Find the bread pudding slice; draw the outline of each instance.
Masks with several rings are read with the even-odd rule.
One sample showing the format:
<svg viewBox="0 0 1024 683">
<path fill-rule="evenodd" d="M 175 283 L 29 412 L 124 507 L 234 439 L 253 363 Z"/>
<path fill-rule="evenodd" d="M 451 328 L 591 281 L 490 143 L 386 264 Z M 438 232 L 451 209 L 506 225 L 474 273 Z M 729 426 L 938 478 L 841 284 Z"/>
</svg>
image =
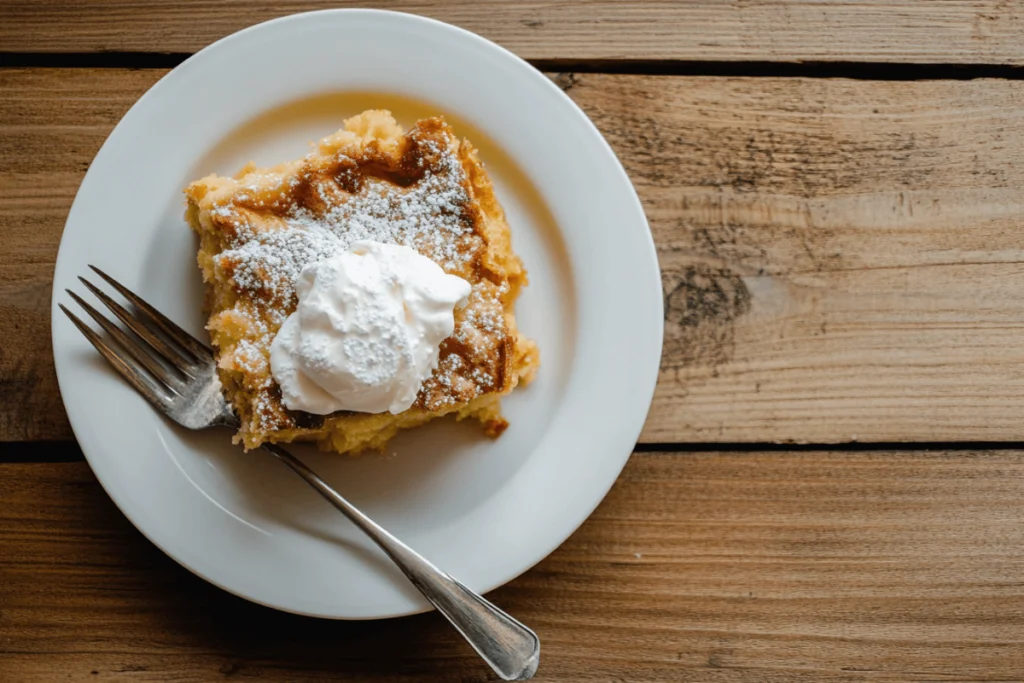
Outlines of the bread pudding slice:
<svg viewBox="0 0 1024 683">
<path fill-rule="evenodd" d="M 316 441 L 322 449 L 341 453 L 382 448 L 399 431 L 447 414 L 478 420 L 488 436 L 497 437 L 507 427 L 499 399 L 532 378 L 538 367 L 538 348 L 518 332 L 513 306 L 528 276 L 511 245 L 510 228 L 474 146 L 456 137 L 443 118 L 424 119 L 405 133 L 388 111 L 370 110 L 345 121 L 344 129 L 320 141 L 306 157 L 266 169 L 248 165 L 232 178 L 210 175 L 188 186 L 186 220 L 200 237 L 198 260 L 205 282 L 208 325 L 224 390 L 242 423 L 236 439 L 249 449 L 267 442 Z M 408 246 L 472 285 L 468 303 L 455 311 L 455 330 L 441 345 L 438 366 L 422 386 L 412 407 L 398 414 L 343 411 L 324 416 L 286 409 L 269 365 L 270 346 L 282 323 L 297 308 L 296 279 L 304 267 L 329 257 L 359 239 Z"/>
</svg>

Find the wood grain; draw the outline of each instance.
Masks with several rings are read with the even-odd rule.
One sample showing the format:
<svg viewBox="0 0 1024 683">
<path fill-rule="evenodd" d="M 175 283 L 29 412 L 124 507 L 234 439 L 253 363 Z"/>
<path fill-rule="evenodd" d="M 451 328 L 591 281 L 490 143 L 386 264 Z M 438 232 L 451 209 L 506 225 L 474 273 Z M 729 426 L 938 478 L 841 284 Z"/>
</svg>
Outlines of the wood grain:
<svg viewBox="0 0 1024 683">
<path fill-rule="evenodd" d="M 661 380 L 642 438 L 652 441 L 842 441 L 1019 440 L 1019 416 L 1024 408 L 1024 308 L 1019 292 L 1024 285 L 1021 238 L 1024 227 L 1024 166 L 1024 81 L 998 81 L 885 83 L 819 79 L 632 78 L 591 76 L 579 78 L 569 91 L 598 124 L 621 157 L 644 202 L 660 254 L 665 292 L 666 326 Z"/>
<path fill-rule="evenodd" d="M 163 74 L 149 71 L 63 71 L 0 69 L 0 341 L 0 441 L 71 438 L 71 433 L 56 384 L 50 341 L 49 310 L 53 269 L 63 225 L 81 179 L 112 127 L 140 95 Z"/>
<path fill-rule="evenodd" d="M 1024 64 L 1024 6 L 1017 0 L 960 0 L 929 2 L 920 0 L 800 1 L 757 2 L 738 0 L 556 2 L 454 1 L 399 0 L 374 3 L 375 7 L 412 12 L 450 22 L 490 38 L 528 59 L 751 61 L 832 61 Z M 0 50 L 8 52 L 193 52 L 230 33 L 259 22 L 297 12 L 324 8 L 364 6 L 361 1 L 315 0 L 269 1 L 261 0 L 93 0 L 87 4 L 71 0 L 7 0 L 0 4 Z"/>
<path fill-rule="evenodd" d="M 537 629 L 545 645 L 539 681 L 721 682 L 1017 680 L 1024 667 L 1024 549 L 1024 451 L 995 452 L 635 454 L 604 504 L 565 545 L 537 567 L 491 596 Z M 201 681 L 210 680 L 485 681 L 485 669 L 435 614 L 385 622 L 326 622 L 276 613 L 225 594 L 188 573 L 144 540 L 116 510 L 83 463 L 0 465 L 0 678 L 22 682 L 64 680 Z"/>
<path fill-rule="evenodd" d="M 1024 405 L 1024 258 L 1020 237 L 1024 222 L 1024 81 L 995 80 L 895 82 L 810 79 L 664 77 L 561 74 L 555 79 L 591 116 L 617 151 L 643 200 L 658 245 L 665 283 L 666 339 L 661 381 L 642 439 L 648 442 L 677 442 L 1018 440 Z M 154 70 L 0 70 L 0 330 L 0 376 L 13 390 L 0 392 L 0 440 L 67 438 L 47 345 L 48 290 L 56 244 L 77 183 L 104 137 L 124 111 L 162 73 Z"/>
</svg>

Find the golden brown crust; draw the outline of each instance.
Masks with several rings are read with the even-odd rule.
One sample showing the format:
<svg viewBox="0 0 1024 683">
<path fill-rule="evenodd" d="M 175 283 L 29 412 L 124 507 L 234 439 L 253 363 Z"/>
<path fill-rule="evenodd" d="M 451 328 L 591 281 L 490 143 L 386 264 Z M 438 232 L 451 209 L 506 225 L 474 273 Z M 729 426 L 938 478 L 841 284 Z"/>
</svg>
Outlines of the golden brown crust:
<svg viewBox="0 0 1024 683">
<path fill-rule="evenodd" d="M 510 228 L 476 151 L 467 141 L 459 141 L 442 118 L 425 119 L 405 134 L 387 111 L 368 111 L 345 122 L 345 129 L 321 141 L 307 157 L 264 170 L 249 165 L 233 178 L 207 176 L 186 188 L 188 222 L 201 238 L 198 261 L 207 285 L 208 324 L 225 390 L 243 424 L 239 436 L 248 449 L 266 441 L 317 440 L 323 448 L 342 452 L 382 447 L 397 431 L 448 413 L 480 420 L 489 435 L 496 436 L 507 427 L 497 399 L 534 375 L 538 364 L 536 346 L 517 332 L 513 307 L 527 275 L 511 246 Z M 439 263 L 446 271 L 464 278 L 474 287 L 468 305 L 456 311 L 456 332 L 441 344 L 439 367 L 423 386 L 414 406 L 400 415 L 347 413 L 321 416 L 286 410 L 269 369 L 269 346 L 281 323 L 295 308 L 294 278 L 303 267 L 360 238 L 407 244 Z"/>
</svg>

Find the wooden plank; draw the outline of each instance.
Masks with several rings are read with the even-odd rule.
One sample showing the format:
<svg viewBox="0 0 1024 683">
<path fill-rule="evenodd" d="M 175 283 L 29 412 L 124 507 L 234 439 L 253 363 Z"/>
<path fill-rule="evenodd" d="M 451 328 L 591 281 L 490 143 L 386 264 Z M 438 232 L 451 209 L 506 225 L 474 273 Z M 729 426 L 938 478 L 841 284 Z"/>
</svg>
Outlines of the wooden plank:
<svg viewBox="0 0 1024 683">
<path fill-rule="evenodd" d="M 580 2 L 508 2 L 501 0 L 400 0 L 376 3 L 376 7 L 411 12 L 450 22 L 492 39 L 528 59 L 751 61 L 833 61 L 1024 64 L 1024 10 L 1019 0 L 958 0 L 942 2 L 911 0 L 728 2 L 713 0 L 670 2 L 664 0 Z M 86 4 L 72 0 L 8 0 L 0 5 L 0 50 L 11 52 L 193 52 L 232 32 L 263 21 L 301 11 L 365 5 L 357 0 L 310 0 L 275 2 L 244 0 L 94 0 Z"/>
<path fill-rule="evenodd" d="M 137 98 L 163 74 L 149 71 L 86 71 L 8 70 L 0 70 L 0 279 L 0 401 L 0 440 L 70 439 L 71 433 L 57 388 L 50 343 L 49 305 L 54 264 L 65 219 L 83 175 L 111 129 Z"/>
<path fill-rule="evenodd" d="M 649 442 L 1018 440 L 1024 401 L 1024 271 L 1020 232 L 1024 224 L 1024 80 L 887 82 L 809 79 L 663 77 L 562 74 L 556 79 L 596 122 L 620 155 L 645 204 L 660 252 L 666 292 L 666 341 L 661 381 L 642 440 Z M 0 440 L 67 438 L 47 345 L 38 342 L 47 325 L 49 286 L 56 243 L 77 182 L 106 134 L 124 110 L 161 74 L 152 70 L 0 70 L 0 240 L 1 331 L 0 376 L 14 388 L 33 387 L 27 408 L 25 391 L 0 391 Z"/>
<path fill-rule="evenodd" d="M 568 542 L 540 565 L 491 596 L 536 629 L 544 642 L 540 681 L 687 681 L 720 682 L 1016 680 L 1024 666 L 1024 591 L 1020 580 L 1024 565 L 1024 452 L 635 454 L 604 504 Z M 482 666 L 436 614 L 386 622 L 340 623 L 293 617 L 247 603 L 203 583 L 156 550 L 118 513 L 83 463 L 0 465 L 0 668 L 6 681 L 86 680 L 197 681 L 229 677 L 241 680 L 491 681 Z"/>
<path fill-rule="evenodd" d="M 1024 285 L 1022 158 L 1024 151 L 1024 81 L 999 81 L 886 83 L 817 79 L 624 78 L 591 76 L 580 80 L 569 92 L 598 123 L 621 157 L 645 204 L 660 253 L 666 297 L 665 346 L 661 382 L 642 438 L 656 442 L 1018 440 L 1024 399 L 1024 306 L 1019 293 Z"/>
</svg>

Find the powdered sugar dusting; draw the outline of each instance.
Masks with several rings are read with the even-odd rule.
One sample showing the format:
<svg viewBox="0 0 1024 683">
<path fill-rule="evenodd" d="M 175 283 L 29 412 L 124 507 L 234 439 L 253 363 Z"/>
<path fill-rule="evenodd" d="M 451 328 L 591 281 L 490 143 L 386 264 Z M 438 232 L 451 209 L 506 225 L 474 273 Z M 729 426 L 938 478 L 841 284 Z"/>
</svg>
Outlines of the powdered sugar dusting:
<svg viewBox="0 0 1024 683">
<path fill-rule="evenodd" d="M 463 185 L 465 175 L 460 162 L 451 151 L 432 141 L 420 142 L 422 150 L 437 159 L 417 182 L 406 188 L 372 176 L 366 177 L 361 191 L 355 194 L 344 193 L 332 180 L 320 178 L 310 184 L 322 211 L 316 211 L 305 206 L 294 206 L 284 215 L 285 229 L 256 232 L 242 221 L 233 245 L 220 254 L 220 262 L 232 266 L 235 285 L 251 292 L 261 291 L 280 301 L 293 301 L 296 281 L 303 268 L 346 250 L 352 242 L 366 240 L 410 247 L 430 257 L 448 272 L 461 270 L 472 256 L 471 250 L 460 249 L 460 239 L 473 235 L 463 210 L 469 199 Z M 212 212 L 225 217 L 238 209 L 223 205 Z"/>
<path fill-rule="evenodd" d="M 250 234 L 238 246 L 224 251 L 220 257 L 221 263 L 231 263 L 233 267 L 233 281 L 238 288 L 254 292 L 262 290 L 278 301 L 287 301 L 295 294 L 295 286 L 298 276 L 306 265 L 318 262 L 344 250 L 344 241 L 327 231 L 310 229 L 306 230 L 277 230 Z"/>
</svg>

